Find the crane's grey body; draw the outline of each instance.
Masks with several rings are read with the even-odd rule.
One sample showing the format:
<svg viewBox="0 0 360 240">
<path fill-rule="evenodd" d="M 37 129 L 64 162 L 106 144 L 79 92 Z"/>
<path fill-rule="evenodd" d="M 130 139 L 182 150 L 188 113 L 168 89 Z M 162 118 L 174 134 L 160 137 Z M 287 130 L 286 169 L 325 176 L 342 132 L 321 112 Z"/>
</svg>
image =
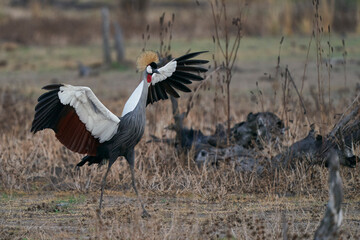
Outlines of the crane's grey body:
<svg viewBox="0 0 360 240">
<path fill-rule="evenodd" d="M 112 139 L 105 143 L 99 146 L 100 153 L 104 154 L 104 158 L 108 158 L 110 162 L 115 161 L 119 156 L 123 156 L 126 158 L 130 165 L 133 165 L 133 159 L 129 159 L 127 156 L 133 152 L 135 147 L 142 137 L 144 133 L 146 121 L 146 111 L 147 90 L 148 86 L 146 82 L 146 76 L 144 72 L 143 82 L 144 82 L 142 90 L 140 99 L 136 106 L 134 110 L 129 112 L 119 119 L 120 120 L 117 132 Z"/>
<path fill-rule="evenodd" d="M 134 165 L 135 155 L 134 148 L 141 139 L 144 133 L 146 121 L 146 108 L 147 92 L 148 85 L 146 81 L 146 72 L 144 72 L 142 80 L 143 82 L 143 86 L 140 98 L 134 109 L 130 111 L 120 118 L 120 120 L 117 132 L 108 142 L 101 144 L 98 148 L 99 155 L 97 156 L 98 160 L 95 162 L 100 162 L 104 159 L 109 159 L 108 167 L 107 171 L 104 176 L 101 191 L 99 208 L 101 212 L 103 193 L 107 176 L 112 165 L 117 159 L 120 156 L 124 156 L 129 164 L 131 172 L 132 181 L 132 185 L 139 200 L 142 208 L 144 217 L 149 217 L 150 215 L 145 209 L 143 204 L 140 198 L 135 184 Z"/>
</svg>

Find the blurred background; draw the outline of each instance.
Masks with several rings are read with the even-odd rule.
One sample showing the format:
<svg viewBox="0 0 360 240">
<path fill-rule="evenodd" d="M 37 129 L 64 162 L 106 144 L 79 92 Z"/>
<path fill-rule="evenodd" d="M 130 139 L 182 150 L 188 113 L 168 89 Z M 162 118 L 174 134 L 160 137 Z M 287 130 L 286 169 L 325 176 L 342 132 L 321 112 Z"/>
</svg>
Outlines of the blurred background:
<svg viewBox="0 0 360 240">
<path fill-rule="evenodd" d="M 30 130 L 37 98 L 45 91 L 40 88 L 51 83 L 65 83 L 82 86 L 89 86 L 104 105 L 116 115 L 121 113 L 124 104 L 139 82 L 141 74 L 136 71 L 135 60 L 144 49 L 178 57 L 190 51 L 210 51 L 201 55 L 201 59 L 209 60 L 206 80 L 189 85 L 193 93 L 182 93 L 179 102 L 179 112 L 189 112 L 183 124 L 207 135 L 213 135 L 218 124 L 226 125 L 228 119 L 232 125 L 246 120 L 248 113 L 269 111 L 277 115 L 284 123 L 286 129 L 282 143 L 286 147 L 308 135 L 311 125 L 325 137 L 360 91 L 360 0 L 95 0 L 0 0 L 0 192 L 1 211 L 5 217 L 0 220 L 0 236 L 4 236 L 1 225 L 13 225 L 16 229 L 2 228 L 9 232 L 8 239 L 31 237 L 29 239 L 76 238 L 103 232 L 92 229 L 101 225 L 95 213 L 99 184 L 106 168 L 84 166 L 79 172 L 73 167 L 83 157 L 68 150 L 57 141 L 52 131 L 46 130 L 33 135 Z M 293 234 L 313 233 L 318 224 L 328 197 L 327 186 L 327 169 L 319 166 L 309 170 L 302 165 L 301 170 L 260 177 L 254 171 L 249 175 L 234 171 L 236 165 L 226 159 L 219 169 L 225 174 L 221 174 L 214 168 L 199 172 L 192 154 L 177 154 L 174 146 L 161 142 L 151 142 L 153 136 L 164 139 L 172 139 L 176 136 L 168 127 L 174 122 L 170 101 L 162 101 L 147 107 L 147 123 L 144 136 L 136 149 L 136 172 L 140 190 L 152 212 L 159 217 L 145 223 L 135 212 L 138 207 L 128 196 L 134 197 L 129 183 L 130 175 L 125 161 L 117 161 L 109 175 L 107 188 L 115 197 L 107 199 L 112 207 L 108 215 L 115 227 L 107 228 L 109 238 L 132 239 L 135 233 L 138 239 L 152 238 L 162 239 L 172 232 L 174 219 L 172 212 L 177 212 L 179 225 L 169 238 L 203 239 L 220 238 L 226 235 L 204 235 L 209 226 L 223 225 L 225 219 L 213 217 L 224 213 L 227 219 L 234 219 L 234 205 L 238 207 L 244 225 L 235 225 L 238 235 L 250 233 L 259 226 L 246 225 L 247 211 L 254 212 L 254 221 L 271 236 L 282 236 L 284 197 L 292 203 L 286 207 L 292 214 L 289 221 L 294 223 L 289 229 Z M 346 207 L 344 233 L 350 233 L 359 228 L 359 168 L 343 170 Z M 48 211 L 59 213 L 56 203 L 65 196 L 78 209 L 65 218 L 53 214 L 55 224 L 49 223 Z M 226 61 L 221 49 L 226 49 L 226 41 L 230 49 L 238 49 L 231 71 L 231 83 L 227 81 Z M 261 156 L 269 159 L 283 150 L 270 145 L 259 151 Z M 94 215 L 82 215 L 81 211 L 88 212 L 88 204 L 93 204 Z M 11 195 L 17 191 L 19 203 L 14 204 Z M 197 203 L 196 217 L 187 221 Z M 185 198 L 183 206 L 172 197 Z M 33 192 L 32 199 L 21 200 Z M 148 226 L 144 232 L 136 226 Z M 172 207 L 168 209 L 167 196 Z M 227 118 L 228 102 L 231 107 Z M 126 199 L 118 197 L 124 192 Z M 69 227 L 71 235 L 63 229 Z M 92 190 L 97 197 L 91 197 Z"/>
<path fill-rule="evenodd" d="M 111 111 L 120 113 L 124 102 L 139 82 L 140 74 L 136 71 L 135 60 L 142 50 L 152 50 L 165 54 L 171 54 L 175 57 L 190 51 L 210 51 L 202 57 L 209 60 L 209 79 L 199 92 L 197 106 L 213 104 L 190 125 L 211 133 L 216 123 L 226 121 L 226 81 L 223 77 L 225 71 L 211 72 L 225 62 L 215 34 L 224 48 L 227 34 L 230 47 L 236 42 L 238 31 L 240 38 L 238 51 L 232 70 L 230 96 L 232 123 L 243 120 L 250 111 L 272 111 L 283 115 L 284 107 L 281 95 L 285 96 L 286 79 L 283 74 L 287 66 L 310 113 L 315 113 L 310 122 L 328 126 L 330 121 L 319 120 L 318 113 L 323 104 L 322 114 L 328 113 L 327 108 L 337 115 L 337 107 L 349 102 L 360 89 L 360 35 L 360 0 L 325 0 L 321 1 L 279 0 L 226 0 L 222 1 L 192 0 L 7 0 L 0 2 L 0 85 L 30 99 L 31 107 L 42 90 L 41 86 L 51 83 L 65 83 L 90 86 L 99 98 L 110 106 Z M 166 134 L 162 125 L 150 127 L 150 132 L 161 136 Z M 149 107 L 161 111 L 170 108 L 169 102 Z M 295 89 L 291 88 L 287 94 L 293 97 L 294 108 L 298 107 Z M 246 107 L 240 107 L 238 103 L 246 103 Z M 172 120 L 163 119 L 165 125 Z M 183 95 L 186 100 L 191 95 Z M 28 129 L 30 121 L 25 121 Z M 224 20 L 225 11 L 228 19 Z M 213 21 L 218 18 L 218 25 Z M 2 109 L 6 109 L 4 102 Z"/>
<path fill-rule="evenodd" d="M 98 43 L 101 38 L 101 20 L 100 9 L 105 6 L 111 10 L 111 21 L 118 22 L 123 30 L 125 39 L 140 38 L 149 23 L 152 32 L 158 28 L 158 18 L 164 12 L 176 15 L 176 23 L 174 29 L 174 38 L 207 38 L 213 34 L 213 25 L 209 1 L 192 0 L 87 0 L 1 0 L 0 21 L 1 32 L 0 37 L 2 41 L 9 41 L 24 45 L 40 45 L 44 44 L 49 45 L 83 44 Z M 311 0 L 307 1 L 291 0 L 271 0 L 237 1 L 227 0 L 229 15 L 236 13 L 240 5 L 247 4 L 246 23 L 243 30 L 244 36 L 250 36 L 307 35 L 312 33 L 313 4 Z M 360 19 L 358 5 L 360 1 L 354 0 L 328 0 L 320 2 L 320 10 L 324 26 L 331 25 L 334 32 L 341 35 L 359 33 L 360 27 L 358 23 Z"/>
<path fill-rule="evenodd" d="M 198 47 L 194 42 L 210 50 L 214 48 L 210 38 L 214 35 L 214 26 L 209 1 L 199 0 L 184 0 L 178 1 L 168 0 L 31 0 L 5 0 L 0 2 L 0 38 L 1 50 L 12 51 L 21 48 L 35 46 L 50 46 L 55 47 L 71 46 L 76 48 L 86 46 L 91 47 L 101 44 L 102 36 L 102 25 L 101 10 L 104 6 L 110 10 L 110 35 L 114 34 L 113 22 L 119 24 L 125 40 L 125 58 L 132 62 L 144 45 L 142 36 L 149 25 L 150 41 L 155 44 L 147 47 L 157 47 L 155 42 L 159 42 L 159 18 L 164 12 L 169 20 L 174 13 L 175 21 L 173 28 L 173 41 L 175 46 L 179 41 L 185 46 L 181 46 L 182 52 L 186 49 Z M 313 26 L 314 10 L 313 1 L 286 0 L 264 0 L 258 1 L 226 0 L 228 16 L 233 17 L 238 16 L 241 8 L 243 15 L 242 34 L 246 38 L 266 39 L 270 41 L 266 51 L 271 51 L 271 41 L 274 37 L 279 41 L 279 36 L 295 37 L 301 41 L 304 36 L 310 36 L 314 30 Z M 319 5 L 322 24 L 327 31 L 327 26 L 331 26 L 333 33 L 343 38 L 360 33 L 360 27 L 358 23 L 360 19 L 359 6 L 359 0 L 325 0 Z M 0 58 L 2 70 L 17 70 L 10 66 L 12 61 L 6 60 L 7 56 L 2 53 Z M 285 41 L 291 43 L 293 47 L 306 48 L 307 44 Z M 32 61 L 31 66 L 20 66 L 24 68 L 37 68 L 37 61 Z M 78 59 L 73 60 L 92 61 L 87 57 L 81 60 L 78 52 Z M 77 63 L 67 62 L 64 67 L 69 67 Z M 260 48 L 265 47 L 261 42 L 255 46 Z M 98 53 L 93 49 L 92 57 Z M 240 54 L 240 60 L 247 54 Z M 55 60 L 51 64 L 56 65 Z M 51 66 L 56 68 L 61 66 Z"/>
<path fill-rule="evenodd" d="M 116 99 L 122 102 L 112 111 L 121 112 L 122 104 L 138 83 L 139 75 L 136 71 L 135 60 L 142 50 L 153 50 L 165 54 L 171 54 L 175 57 L 190 51 L 210 51 L 202 57 L 210 61 L 208 68 L 213 70 L 225 62 L 215 34 L 224 48 L 227 34 L 230 46 L 236 41 L 238 30 L 240 38 L 238 53 L 232 69 L 231 96 L 230 100 L 233 106 L 245 101 L 250 108 L 259 111 L 269 110 L 278 112 L 282 110 L 278 92 L 284 93 L 284 86 L 283 70 L 288 67 L 309 108 L 318 111 L 321 104 L 327 104 L 330 109 L 351 100 L 360 87 L 360 46 L 360 0 L 325 0 L 321 1 L 277 0 L 246 1 L 242 0 L 209 1 L 203 0 L 5 0 L 0 3 L 0 76 L 1 86 L 13 88 L 34 100 L 41 92 L 41 86 L 51 83 L 66 83 L 91 86 L 101 99 L 110 101 Z M 224 73 L 220 73 L 208 82 L 202 89 L 210 92 L 210 97 L 220 106 L 226 103 L 225 81 L 221 80 Z M 235 107 L 230 109 L 233 121 L 243 120 L 250 109 Z M 223 106 L 219 108 L 223 110 L 207 128 L 212 129 L 217 122 L 225 121 L 226 110 Z M 195 126 L 203 129 L 202 121 L 196 121 Z M 321 124 L 316 117 L 311 120 Z M 223 18 L 225 10 L 227 17 L 225 22 Z M 220 19 L 218 25 L 214 22 L 216 18 Z M 200 105 L 205 103 L 198 100 Z"/>
<path fill-rule="evenodd" d="M 120 26 L 123 49 L 123 62 L 129 64 L 114 65 L 122 70 L 128 69 L 143 48 L 157 50 L 160 44 L 159 35 L 160 29 L 159 18 L 165 14 L 165 25 L 174 18 L 172 29 L 172 54 L 181 54 L 189 49 L 196 50 L 210 50 L 213 54 L 216 50 L 212 38 L 215 33 L 210 1 L 200 0 L 86 0 L 5 0 L 0 2 L 0 73 L 5 73 L 28 70 L 42 72 L 47 71 L 72 69 L 76 70 L 80 62 L 86 66 L 97 66 L 103 64 L 102 41 L 102 18 L 101 9 L 105 7 L 110 10 L 109 15 L 110 47 L 113 48 L 116 30 L 115 25 Z M 229 21 L 242 14 L 242 40 L 236 65 L 241 66 L 245 69 L 257 67 L 261 73 L 270 71 L 265 64 L 270 62 L 275 67 L 281 35 L 286 37 L 282 48 L 282 56 L 291 61 L 300 56 L 304 62 L 310 38 L 314 30 L 314 15 L 315 11 L 313 1 L 286 0 L 264 0 L 258 1 L 226 0 Z M 347 52 L 351 57 L 358 56 L 359 51 L 356 47 L 352 48 L 358 41 L 360 15 L 359 10 L 359 0 L 327 0 L 320 2 L 319 9 L 321 16 L 321 26 L 326 30 L 331 26 L 331 41 L 335 50 L 331 57 L 341 57 L 344 52 L 342 38 L 347 42 Z M 116 60 L 116 52 L 111 49 L 112 59 Z M 324 46 L 329 37 L 324 34 Z M 235 32 L 230 28 L 229 34 L 234 36 Z M 310 60 L 314 56 L 310 53 Z M 261 78 L 260 74 L 255 78 Z"/>
</svg>

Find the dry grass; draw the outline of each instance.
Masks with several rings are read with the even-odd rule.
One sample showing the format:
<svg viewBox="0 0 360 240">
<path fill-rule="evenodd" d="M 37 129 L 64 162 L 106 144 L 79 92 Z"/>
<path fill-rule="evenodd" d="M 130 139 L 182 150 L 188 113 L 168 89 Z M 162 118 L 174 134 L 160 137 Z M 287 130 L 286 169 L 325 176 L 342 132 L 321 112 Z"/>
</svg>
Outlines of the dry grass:
<svg viewBox="0 0 360 240">
<path fill-rule="evenodd" d="M 163 129 L 172 122 L 170 103 L 165 101 L 148 108 L 147 113 L 148 121 L 144 138 L 136 148 L 136 173 L 139 189 L 152 218 L 147 220 L 140 218 L 140 208 L 130 184 L 130 174 L 126 161 L 119 159 L 109 173 L 105 196 L 104 219 L 97 219 L 96 211 L 101 179 L 105 171 L 105 167 L 85 166 L 78 171 L 73 167 L 83 157 L 64 148 L 56 139 L 52 131 L 48 130 L 32 135 L 29 131 L 37 98 L 41 92 L 38 88 L 49 81 L 47 76 L 56 77 L 72 84 L 91 86 L 104 104 L 115 113 L 120 113 L 123 105 L 136 83 L 136 75 L 128 72 L 116 73 L 105 73 L 94 79 L 76 79 L 68 72 L 62 75 L 57 72 L 46 75 L 25 72 L 16 76 L 16 84 L 11 85 L 12 75 L 0 89 L 0 184 L 1 200 L 0 234 L 6 238 L 50 239 L 54 236 L 58 238 L 101 238 L 164 239 L 215 239 L 231 237 L 239 239 L 282 239 L 284 224 L 289 224 L 287 234 L 292 237 L 301 236 L 306 239 L 313 234 L 323 214 L 328 197 L 327 186 L 327 169 L 317 165 L 306 172 L 306 163 L 299 163 L 297 170 L 283 170 L 261 174 L 236 172 L 232 163 L 223 163 L 217 168 L 198 169 L 191 154 L 179 156 L 173 147 L 162 143 L 147 143 L 150 133 L 162 137 L 173 137 L 173 133 Z M 277 104 L 273 103 L 273 91 L 265 89 L 274 83 L 260 82 L 252 95 L 245 92 L 257 86 L 253 80 L 257 73 L 235 73 L 231 99 L 233 123 L 244 120 L 249 112 L 263 109 L 274 112 L 278 115 L 286 114 L 288 130 L 284 142 L 285 146 L 307 135 L 308 127 L 304 122 L 304 117 L 293 88 L 287 89 L 287 108 L 292 111 L 284 111 L 281 92 L 275 99 Z M 209 81 L 199 91 L 199 95 L 194 97 L 194 105 L 185 123 L 208 134 L 213 133 L 215 124 L 226 120 L 221 108 L 215 112 L 214 92 L 217 86 L 216 81 Z M 342 226 L 343 238 L 357 239 L 358 234 L 359 210 L 358 206 L 360 185 L 359 166 L 355 169 L 342 169 L 345 197 L 344 209 L 345 219 Z M 317 109 L 311 96 L 307 90 L 312 81 L 308 81 L 304 89 L 305 103 L 311 122 L 320 123 Z M 355 92 L 348 90 L 341 95 L 335 90 L 334 97 L 333 112 L 341 113 Z M 262 151 L 263 156 L 274 156 L 279 150 L 269 147 Z M 324 131 L 330 130 L 336 120 L 329 114 Z M 183 94 L 179 108 L 185 110 L 189 95 Z M 240 76 L 247 76 L 251 80 L 239 82 Z M 220 93 L 218 100 L 218 109 L 224 99 Z M 310 68 L 308 74 L 316 75 L 316 68 Z M 354 81 L 354 74 L 349 70 L 348 77 Z M 57 205 L 65 199 L 67 206 Z M 297 76 L 301 76 L 303 71 L 298 71 Z M 280 84 L 285 80 L 279 77 Z M 83 200 L 69 201 L 73 198 Z"/>
<path fill-rule="evenodd" d="M 7 238 L 19 237 L 48 239 L 55 235 L 64 238 L 89 237 L 130 239 L 186 239 L 232 238 L 243 239 L 282 239 L 283 223 L 288 224 L 288 237 L 307 239 L 314 232 L 322 216 L 327 197 L 327 169 L 317 165 L 306 172 L 306 164 L 299 163 L 296 170 L 283 170 L 265 173 L 259 176 L 254 173 L 243 173 L 235 171 L 232 164 L 222 164 L 217 168 L 197 169 L 191 154 L 179 156 L 171 145 L 160 143 L 145 143 L 150 132 L 159 136 L 171 137 L 173 135 L 162 128 L 171 122 L 171 114 L 166 102 L 152 107 L 148 111 L 148 126 L 144 138 L 136 148 L 136 174 L 139 187 L 148 209 L 153 217 L 147 220 L 141 218 L 138 204 L 130 184 L 130 173 L 125 160 L 120 160 L 113 167 L 108 177 L 104 214 L 101 220 L 96 215 L 96 211 L 100 180 L 106 168 L 84 166 L 78 171 L 74 167 L 81 157 L 63 147 L 56 139 L 50 130 L 41 132 L 33 136 L 29 131 L 35 101 L 34 94 L 29 90 L 1 88 L 1 121 L 0 168 L 1 188 L 3 193 L 1 210 L 4 214 L 0 219 L 0 233 Z M 360 178 L 358 169 L 342 169 L 345 193 L 345 218 L 342 236 L 355 239 L 359 210 L 355 204 L 359 199 Z M 212 111 L 214 105 L 203 105 L 213 97 L 212 92 L 202 90 L 200 98 L 188 117 L 187 122 L 203 130 L 211 126 L 211 121 L 205 121 L 216 116 Z M 126 99 L 114 100 L 105 98 L 104 103 L 111 109 L 118 109 Z M 295 128 L 295 124 L 290 126 L 289 133 L 300 136 L 306 135 L 306 128 Z M 57 203 L 65 198 L 84 199 L 80 201 L 74 201 L 64 206 Z M 269 149 L 262 154 L 267 156 L 276 154 Z M 289 118 L 294 118 L 299 113 L 290 114 Z M 104 91 L 99 84 L 97 91 Z M 317 113 L 315 109 L 309 113 Z"/>
</svg>

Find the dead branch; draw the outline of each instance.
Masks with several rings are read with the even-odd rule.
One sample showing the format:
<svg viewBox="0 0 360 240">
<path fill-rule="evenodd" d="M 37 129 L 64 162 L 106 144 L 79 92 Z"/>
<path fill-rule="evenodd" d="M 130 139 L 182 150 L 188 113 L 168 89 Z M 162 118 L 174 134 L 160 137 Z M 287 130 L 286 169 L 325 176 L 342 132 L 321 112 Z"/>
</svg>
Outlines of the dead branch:
<svg viewBox="0 0 360 240">
<path fill-rule="evenodd" d="M 235 40 L 231 41 L 229 35 L 229 25 L 227 11 L 226 1 L 222 0 L 221 3 L 214 1 L 209 0 L 212 12 L 213 21 L 214 21 L 215 36 L 213 36 L 214 43 L 220 50 L 221 54 L 222 64 L 225 70 L 224 77 L 224 82 L 226 85 L 227 109 L 227 143 L 229 146 L 230 142 L 229 138 L 230 136 L 230 118 L 230 109 L 231 111 L 230 102 L 230 85 L 232 78 L 232 73 L 234 64 L 236 60 L 242 37 L 242 12 L 244 8 L 239 11 L 239 17 L 233 18 L 232 24 L 236 29 L 236 33 Z M 214 58 L 215 65 L 217 65 L 216 61 Z"/>
<path fill-rule="evenodd" d="M 288 74 L 290 80 L 293 85 L 295 90 L 296 90 L 298 96 L 302 107 L 304 111 L 304 114 L 306 118 L 309 125 L 309 126 L 311 125 L 307 116 L 307 111 L 301 95 L 290 73 L 290 70 L 289 72 L 287 65 L 286 67 L 286 74 Z"/>
<path fill-rule="evenodd" d="M 333 138 L 338 131 L 338 130 L 344 127 L 350 120 L 355 119 L 355 117 L 358 113 L 360 109 L 360 105 L 357 105 L 354 110 L 349 113 L 351 114 L 345 115 L 345 114 L 348 110 L 352 108 L 358 102 L 360 95 L 359 93 L 352 103 L 348 108 L 343 114 L 339 121 L 335 126 L 328 136 Z"/>
<path fill-rule="evenodd" d="M 215 69 L 209 74 L 206 77 L 195 89 L 193 94 L 190 97 L 187 104 L 187 109 L 185 113 L 185 117 L 187 117 L 193 105 L 193 101 L 195 98 L 199 93 L 199 91 L 203 85 L 207 83 L 207 82 L 211 77 L 214 73 L 216 73 L 224 68 L 221 66 Z M 174 105 L 173 107 L 173 112 L 174 110 Z M 175 99 L 177 103 L 177 101 L 175 98 L 174 101 Z"/>
<path fill-rule="evenodd" d="M 339 170 L 339 155 L 333 151 L 330 153 L 329 160 L 329 199 L 324 218 L 322 220 L 318 228 L 315 233 L 314 238 L 316 240 L 327 240 L 338 239 L 338 233 L 343 217 L 341 208 L 341 204 L 343 199 L 343 195 L 342 182 Z"/>
</svg>

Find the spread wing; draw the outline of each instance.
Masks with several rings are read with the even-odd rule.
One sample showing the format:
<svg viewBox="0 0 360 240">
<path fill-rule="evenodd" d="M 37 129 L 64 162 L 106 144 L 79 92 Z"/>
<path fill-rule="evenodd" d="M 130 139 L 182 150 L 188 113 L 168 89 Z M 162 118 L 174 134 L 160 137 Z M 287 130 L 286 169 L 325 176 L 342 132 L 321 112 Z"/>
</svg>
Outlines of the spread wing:
<svg viewBox="0 0 360 240">
<path fill-rule="evenodd" d="M 190 59 L 195 57 L 204 52 L 193 52 L 172 60 L 162 67 L 156 70 L 160 73 L 153 73 L 151 83 L 149 86 L 148 91 L 147 104 L 156 102 L 160 100 L 168 99 L 168 94 L 176 98 L 180 97 L 177 91 L 188 92 L 192 91 L 185 85 L 193 83 L 191 81 L 200 81 L 204 79 L 198 74 L 207 71 L 207 69 L 197 66 L 199 65 L 208 63 L 208 61 L 206 60 Z"/>
<path fill-rule="evenodd" d="M 80 153 L 85 153 L 89 155 L 96 155 L 96 149 L 99 144 L 109 140 L 114 136 L 117 131 L 120 120 L 117 116 L 110 112 L 99 100 L 95 95 L 90 88 L 86 87 L 73 86 L 69 85 L 56 84 L 43 87 L 47 92 L 40 96 L 37 104 L 35 108 L 35 116 L 32 125 L 31 131 L 35 133 L 46 128 L 49 128 L 54 130 L 59 141 L 71 150 Z"/>
</svg>

